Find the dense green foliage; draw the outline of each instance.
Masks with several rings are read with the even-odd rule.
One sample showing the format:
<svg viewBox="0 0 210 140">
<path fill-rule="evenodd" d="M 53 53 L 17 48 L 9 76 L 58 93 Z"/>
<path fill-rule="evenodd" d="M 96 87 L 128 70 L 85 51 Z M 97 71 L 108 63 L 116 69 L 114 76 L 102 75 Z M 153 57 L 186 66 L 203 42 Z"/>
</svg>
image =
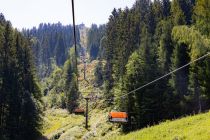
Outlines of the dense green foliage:
<svg viewBox="0 0 210 140">
<path fill-rule="evenodd" d="M 29 47 L 30 43 L 28 39 L 24 38 L 22 34 L 17 31 L 13 29 L 10 22 L 5 20 L 3 15 L 0 14 L 0 72 L 0 140 L 22 140 L 35 139 L 39 134 L 39 129 L 41 122 L 41 92 L 38 83 L 37 84 L 34 68 L 32 61 L 31 52 Z"/>
<path fill-rule="evenodd" d="M 54 63 L 53 62 L 52 68 L 52 72 L 49 77 L 44 78 L 41 83 L 42 83 L 42 88 L 44 96 L 44 103 L 46 108 L 59 108 L 68 109 L 71 114 L 78 105 L 77 100 L 79 97 L 78 89 L 77 84 L 77 78 L 76 76 L 77 72 L 75 66 L 75 61 L 74 48 L 71 48 L 69 51 L 67 59 L 64 64 L 63 67 L 59 67 Z"/>
<path fill-rule="evenodd" d="M 89 30 L 88 33 L 87 38 L 88 36 L 87 42 L 87 46 L 88 52 L 90 55 L 90 59 L 92 60 L 97 58 L 100 54 L 101 52 L 102 54 L 101 45 L 101 38 L 104 36 L 105 32 L 105 25 L 100 25 L 98 28 L 97 25 L 93 24 Z"/>
<path fill-rule="evenodd" d="M 73 26 L 70 25 L 64 26 L 60 23 L 55 24 L 40 24 L 38 28 L 35 28 L 22 31 L 25 36 L 30 38 L 32 42 L 32 50 L 34 55 L 36 68 L 42 85 L 42 89 L 44 96 L 44 106 L 48 108 L 48 107 L 53 108 L 51 107 L 60 108 L 66 108 L 72 113 L 77 106 L 78 91 L 77 86 L 77 71 L 75 63 L 74 43 L 73 32 Z M 76 30 L 78 55 L 81 50 L 80 45 L 80 35 L 79 31 L 84 25 L 81 24 L 76 27 Z"/>
<path fill-rule="evenodd" d="M 33 42 L 32 47 L 33 52 L 35 59 L 35 63 L 39 77 L 42 78 L 49 76 L 53 69 L 52 66 L 55 59 L 55 61 L 56 65 L 61 66 L 63 66 L 66 60 L 67 60 L 69 48 L 73 46 L 74 42 L 73 33 L 73 26 L 70 25 L 64 26 L 60 23 L 54 24 L 42 24 L 44 23 L 40 24 L 38 28 L 34 28 L 29 30 L 24 30 L 22 31 L 26 37 L 30 37 Z M 80 37 L 79 32 L 79 30 L 80 26 L 77 26 L 76 31 L 77 40 L 77 44 L 79 44 Z"/>
<path fill-rule="evenodd" d="M 134 92 L 130 92 L 190 62 L 200 57 L 208 52 L 210 48 L 210 2 L 206 0 L 136 0 L 132 8 L 120 9 L 113 9 L 107 24 L 99 26 L 93 24 L 90 29 L 85 28 L 83 24 L 76 27 L 78 55 L 81 54 L 81 58 L 86 59 L 86 51 L 88 52 L 91 60 L 98 59 L 98 64 L 95 69 L 93 86 L 99 88 L 104 89 L 104 101 L 108 101 L 106 105 L 121 111 L 127 111 L 129 118 L 129 123 L 123 125 L 123 131 L 135 130 L 150 125 L 156 124 L 163 120 L 175 118 L 188 114 L 197 113 L 210 109 L 210 59 L 207 57 L 180 70 L 152 84 Z M 77 71 L 76 60 L 76 56 L 74 48 L 73 29 L 72 25 L 64 26 L 59 23 L 55 24 L 40 24 L 38 28 L 22 31 L 23 35 L 12 28 L 9 22 L 4 19 L 3 15 L 0 15 L 0 135 L 0 139 L 29 139 L 37 134 L 37 131 L 40 125 L 41 99 L 41 91 L 37 83 L 35 76 L 35 68 L 42 84 L 42 89 L 44 96 L 44 107 L 48 108 L 65 108 L 71 113 L 79 106 L 78 73 L 83 71 Z M 36 67 L 33 67 L 31 50 L 32 49 Z M 79 34 L 83 31 L 85 36 Z"/>
<path fill-rule="evenodd" d="M 74 108 L 75 110 L 78 106 L 78 101 L 77 99 L 79 98 L 77 80 L 77 72 L 75 68 L 75 66 L 73 62 L 74 58 L 71 57 L 75 55 L 71 55 L 70 59 L 66 61 L 64 66 L 65 78 L 66 79 L 65 82 L 65 88 L 67 104 L 67 108 L 71 114 L 72 112 L 73 114 Z"/>
<path fill-rule="evenodd" d="M 130 130 L 147 126 L 149 124 L 153 124 L 165 119 L 169 119 L 187 114 L 203 112 L 210 107 L 209 88 L 209 58 L 203 59 L 155 83 L 142 89 L 136 91 L 122 98 L 118 98 L 122 95 L 131 91 L 151 81 L 200 57 L 208 52 L 209 48 L 209 16 L 210 10 L 209 5 L 209 1 L 205 0 L 194 1 L 194 0 L 142 0 L 137 0 L 131 9 L 125 8 L 124 10 L 120 9 L 114 9 L 106 26 L 106 32 L 104 36 L 101 40 L 103 43 L 102 48 L 105 52 L 101 58 L 106 60 L 106 64 L 102 71 L 99 65 L 96 70 L 103 72 L 103 78 L 105 90 L 104 96 L 108 99 L 113 96 L 117 98 L 113 104 L 121 111 L 127 111 L 130 117 L 134 118 L 134 125 L 129 124 L 125 126 L 125 130 Z"/>
</svg>

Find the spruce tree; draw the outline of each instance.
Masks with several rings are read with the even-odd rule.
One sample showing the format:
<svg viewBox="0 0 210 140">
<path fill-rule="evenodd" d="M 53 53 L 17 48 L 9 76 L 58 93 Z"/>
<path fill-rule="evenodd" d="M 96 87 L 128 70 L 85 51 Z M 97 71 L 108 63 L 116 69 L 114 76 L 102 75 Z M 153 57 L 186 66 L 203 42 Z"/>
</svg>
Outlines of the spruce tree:
<svg viewBox="0 0 210 140">
<path fill-rule="evenodd" d="M 55 54 L 56 62 L 58 66 L 62 66 L 64 63 L 66 59 L 66 55 L 65 46 L 63 38 L 64 37 L 60 34 L 57 39 L 56 49 L 55 50 Z"/>
<path fill-rule="evenodd" d="M 75 75 L 74 70 L 72 66 L 70 61 L 69 60 L 65 62 L 65 80 L 66 78 L 65 84 L 66 100 L 67 98 L 66 102 L 67 108 L 70 113 L 73 113 L 74 109 L 78 106 L 78 104 L 77 100 L 79 96 L 78 93 L 78 89 L 77 84 L 76 73 Z"/>
<path fill-rule="evenodd" d="M 171 5 L 170 0 L 162 0 L 163 13 L 163 17 L 166 18 L 170 16 L 170 11 Z"/>
<path fill-rule="evenodd" d="M 210 36 L 210 24 L 209 26 L 210 18 L 210 4 L 209 0 L 200 0 L 196 1 L 196 4 L 194 10 L 194 18 L 196 27 L 200 30 L 200 32 L 204 34 L 205 35 Z"/>
<path fill-rule="evenodd" d="M 28 42 L 18 31 L 14 30 L 8 21 L 5 26 L 5 30 L 3 30 L 3 34 L 1 34 L 0 38 L 2 39 L 2 43 L 0 47 L 1 51 L 0 56 L 1 60 L 0 67 L 1 65 L 0 84 L 1 101 L 0 104 L 1 109 L 0 112 L 0 116 L 1 121 L 0 125 L 1 130 L 1 134 L 0 138 L 4 140 L 5 139 L 9 139 L 24 140 L 33 138 L 36 139 L 36 137 L 39 133 L 38 129 L 41 121 L 40 117 L 41 111 L 41 93 L 37 83 L 35 79 L 34 71 L 33 70 L 32 55 L 28 46 Z M 25 97 L 27 91 L 27 100 Z M 28 111 L 23 109 L 28 108 Z"/>
</svg>

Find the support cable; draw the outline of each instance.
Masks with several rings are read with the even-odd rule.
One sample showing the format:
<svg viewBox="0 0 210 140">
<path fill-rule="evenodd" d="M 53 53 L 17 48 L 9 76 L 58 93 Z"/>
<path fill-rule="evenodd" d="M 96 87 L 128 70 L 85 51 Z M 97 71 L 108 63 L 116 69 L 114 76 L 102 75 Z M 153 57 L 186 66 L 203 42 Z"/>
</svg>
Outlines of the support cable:
<svg viewBox="0 0 210 140">
<path fill-rule="evenodd" d="M 75 18 L 75 14 L 74 10 L 75 12 L 74 7 L 74 0 L 72 0 L 72 13 L 73 21 L 74 35 L 74 40 L 75 54 L 75 64 L 77 79 L 77 84 L 76 82 L 77 88 L 78 91 L 79 89 L 78 76 L 77 61 L 77 45 L 76 47 L 77 43 L 76 36 L 76 31 Z"/>
<path fill-rule="evenodd" d="M 125 96 L 133 93 L 143 88 L 145 88 L 145 87 L 150 85 L 168 76 L 186 67 L 190 65 L 191 65 L 191 64 L 203 59 L 209 55 L 210 55 L 210 52 L 208 52 L 208 53 L 190 62 L 172 71 L 154 80 L 144 85 L 129 92 L 121 96 L 114 98 L 116 99 L 125 97 Z M 112 99 L 107 99 L 110 100 Z"/>
</svg>

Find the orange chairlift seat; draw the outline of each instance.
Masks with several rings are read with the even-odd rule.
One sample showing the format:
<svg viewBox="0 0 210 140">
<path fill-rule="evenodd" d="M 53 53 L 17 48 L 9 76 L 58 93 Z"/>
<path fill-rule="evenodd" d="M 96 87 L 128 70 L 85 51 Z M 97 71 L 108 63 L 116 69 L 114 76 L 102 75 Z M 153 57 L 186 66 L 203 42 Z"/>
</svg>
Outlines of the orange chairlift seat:
<svg viewBox="0 0 210 140">
<path fill-rule="evenodd" d="M 128 114 L 125 112 L 110 112 L 109 115 L 109 121 L 112 122 L 127 123 L 128 121 Z"/>
</svg>

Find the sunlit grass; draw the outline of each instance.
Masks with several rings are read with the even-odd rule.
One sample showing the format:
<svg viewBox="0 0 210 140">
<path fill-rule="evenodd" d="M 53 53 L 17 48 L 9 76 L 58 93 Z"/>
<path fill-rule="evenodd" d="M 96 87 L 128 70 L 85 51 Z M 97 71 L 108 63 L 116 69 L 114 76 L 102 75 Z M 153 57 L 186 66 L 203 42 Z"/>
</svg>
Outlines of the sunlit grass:
<svg viewBox="0 0 210 140">
<path fill-rule="evenodd" d="M 85 138 L 93 140 L 99 140 L 97 139 L 105 140 L 109 139 L 114 140 L 210 140 L 210 112 L 203 114 L 192 116 L 172 121 L 167 121 L 155 126 L 150 127 L 140 130 L 136 132 L 133 132 L 127 135 L 122 135 L 120 132 L 120 125 L 116 124 L 112 124 L 107 121 L 107 117 L 109 110 L 107 107 L 106 110 L 103 106 L 103 101 L 98 100 L 97 102 L 91 101 L 89 103 L 89 128 L 87 131 L 84 127 L 84 120 L 85 120 L 84 116 L 78 116 L 71 114 L 69 114 L 67 110 L 59 109 L 50 109 L 45 112 L 44 123 L 42 131 L 43 135 L 50 139 L 57 139 L 61 140 L 72 139 L 83 139 Z M 89 85 L 83 80 L 81 83 L 81 88 L 85 88 L 89 91 L 94 91 L 93 87 Z M 81 99 L 80 103 L 80 107 L 85 107 L 85 101 Z M 90 74 L 89 72 L 88 76 L 91 77 Z M 87 96 L 86 94 L 82 96 Z"/>
<path fill-rule="evenodd" d="M 63 133 L 67 131 L 68 128 L 71 128 L 75 126 L 79 126 L 83 124 L 84 122 L 84 116 L 80 116 L 70 115 L 66 110 L 58 109 L 52 109 L 45 112 L 44 122 L 42 130 L 43 135 L 48 136 L 46 137 L 50 138 L 59 133 Z"/>
<path fill-rule="evenodd" d="M 101 139 L 107 139 L 107 137 L 118 134 L 120 129 L 118 125 L 112 125 L 114 124 L 108 122 L 107 119 L 107 110 L 94 109 L 89 111 L 89 127 L 87 131 L 84 127 L 85 126 L 84 121 L 85 120 L 84 116 L 80 115 L 69 114 L 66 110 L 58 109 L 52 109 L 45 112 L 44 123 L 42 131 L 42 134 L 48 138 L 49 139 L 57 139 L 61 140 L 72 139 L 82 139 L 84 138 L 96 140 Z"/>
<path fill-rule="evenodd" d="M 104 101 L 102 100 L 90 100 L 89 103 L 89 126 L 88 130 L 84 128 L 85 124 L 85 117 L 81 115 L 79 115 L 69 114 L 67 110 L 59 109 L 49 109 L 45 112 L 44 123 L 42 131 L 42 134 L 48 138 L 49 139 L 65 140 L 74 139 L 79 139 L 102 140 L 102 139 L 106 140 L 108 136 L 116 135 L 119 133 L 120 129 L 119 125 L 114 125 L 107 120 L 107 116 L 110 109 L 109 109 L 104 105 Z M 83 75 L 83 73 L 80 73 L 80 76 L 81 80 L 79 84 L 79 88 L 81 91 L 85 91 L 85 93 L 81 93 L 84 97 L 89 95 L 92 91 L 96 91 L 101 92 L 100 90 L 93 86 L 94 84 L 94 70 L 97 63 L 97 61 L 94 61 L 87 65 L 87 76 L 88 82 L 84 80 Z M 86 101 L 83 99 L 79 100 L 79 107 L 85 109 L 86 105 Z M 81 70 L 83 67 L 82 63 L 79 67 Z M 101 93 L 97 93 L 98 96 Z M 46 101 L 48 101 L 48 98 L 46 98 Z M 91 92 L 89 93 L 86 92 Z"/>
<path fill-rule="evenodd" d="M 173 121 L 167 121 L 162 123 L 158 125 L 147 128 L 145 128 L 136 132 L 133 132 L 127 135 L 110 138 L 112 140 L 210 140 L 210 112 L 202 114 L 199 115 L 191 116 Z"/>
</svg>

